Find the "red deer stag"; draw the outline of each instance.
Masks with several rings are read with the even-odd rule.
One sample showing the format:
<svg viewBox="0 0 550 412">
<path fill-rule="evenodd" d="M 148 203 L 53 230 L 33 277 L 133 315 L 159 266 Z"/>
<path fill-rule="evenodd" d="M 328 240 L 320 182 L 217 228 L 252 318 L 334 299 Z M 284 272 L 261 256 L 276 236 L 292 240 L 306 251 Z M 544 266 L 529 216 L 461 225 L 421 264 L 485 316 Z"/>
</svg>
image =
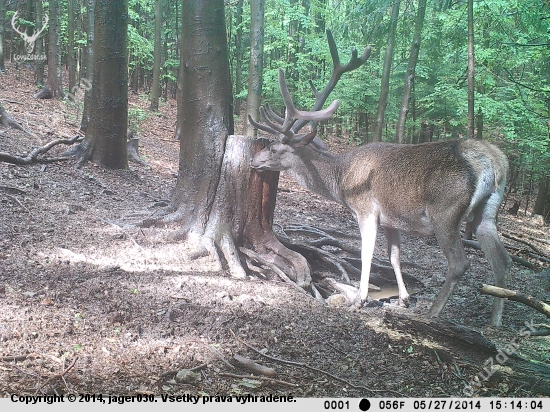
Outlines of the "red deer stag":
<svg viewBox="0 0 550 412">
<path fill-rule="evenodd" d="M 467 140 L 444 141 L 412 145 L 381 143 L 368 144 L 340 155 L 333 155 L 310 144 L 316 133 L 299 134 L 295 125 L 299 118 L 302 126 L 308 121 L 321 121 L 331 118 L 339 105 L 336 100 L 327 109 L 308 112 L 297 110 L 294 106 L 281 69 L 279 73 L 279 83 L 286 110 L 285 119 L 279 117 L 267 107 L 260 109 L 265 125 L 248 118 L 255 127 L 278 136 L 279 140 L 256 154 L 250 166 L 258 170 L 288 171 L 301 186 L 347 207 L 355 216 L 359 225 L 362 241 L 361 255 L 362 271 L 357 303 L 367 302 L 370 271 L 378 226 L 382 226 L 385 232 L 389 257 L 397 279 L 400 304 L 408 304 L 409 296 L 402 278 L 400 263 L 400 231 L 426 237 L 434 234 L 449 264 L 445 282 L 428 313 L 428 317 L 438 317 L 459 280 L 469 267 L 469 262 L 461 241 L 460 226 L 462 221 L 466 221 L 475 234 L 495 274 L 495 284 L 503 288 L 512 262 L 498 236 L 495 221 L 502 199 L 508 165 L 505 155 L 495 146 L 485 141 Z M 494 298 L 490 324 L 499 326 L 502 317 L 503 299 Z"/>
</svg>

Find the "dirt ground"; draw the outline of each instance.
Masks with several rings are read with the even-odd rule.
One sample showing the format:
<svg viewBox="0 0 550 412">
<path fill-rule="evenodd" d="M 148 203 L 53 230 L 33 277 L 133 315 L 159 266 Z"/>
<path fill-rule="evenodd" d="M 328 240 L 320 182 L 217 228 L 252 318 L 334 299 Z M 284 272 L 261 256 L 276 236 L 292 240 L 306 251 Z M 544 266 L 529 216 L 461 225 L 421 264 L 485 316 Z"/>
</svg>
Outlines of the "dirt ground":
<svg viewBox="0 0 550 412">
<path fill-rule="evenodd" d="M 443 282 L 446 262 L 434 238 L 403 237 L 402 259 L 412 263 L 403 270 L 419 282 L 416 304 L 406 309 L 391 305 L 357 310 L 344 306 L 328 306 L 298 292 L 285 283 L 255 278 L 236 280 L 217 270 L 210 258 L 187 259 L 188 244 L 167 240 L 172 229 L 139 229 L 132 225 L 147 217 L 159 216 L 169 201 L 176 180 L 179 143 L 173 139 L 176 105 L 174 99 L 162 104 L 159 115 L 148 114 L 139 127 L 140 151 L 149 168 L 132 163 L 127 171 L 108 171 L 91 164 L 75 169 L 75 160 L 27 167 L 0 163 L 0 357 L 0 397 L 12 394 L 68 393 L 244 395 L 276 394 L 303 397 L 425 396 L 430 397 L 464 396 L 464 387 L 474 381 L 474 396 L 548 397 L 550 381 L 542 378 L 527 382 L 507 366 L 525 359 L 545 368 L 550 362 L 550 337 L 517 338 L 525 323 L 549 323 L 544 316 L 520 304 L 507 302 L 502 328 L 487 328 L 491 298 L 479 292 L 479 284 L 493 282 L 490 267 L 480 251 L 466 249 L 472 264 L 441 316 L 481 332 L 499 347 L 518 341 L 517 351 L 486 381 L 479 376 L 491 355 L 478 348 L 418 330 L 396 327 L 391 314 L 424 314 Z M 78 129 L 79 113 L 66 102 L 33 100 L 32 72 L 8 66 L 9 74 L 0 74 L 0 100 L 7 111 L 35 135 L 0 127 L 0 151 L 21 155 L 56 138 L 73 136 Z M 359 247 L 359 232 L 351 215 L 338 205 L 307 192 L 282 175 L 276 213 L 276 232 L 299 224 L 346 233 L 345 241 Z M 529 256 L 530 246 L 505 238 L 512 251 L 538 266 L 534 271 L 514 263 L 509 287 L 550 302 L 550 274 L 548 265 Z M 524 234 L 549 242 L 550 230 L 521 212 L 516 218 L 502 212 L 498 227 L 507 234 Z M 235 353 L 276 370 L 276 377 L 254 376 L 230 362 Z M 136 115 L 146 113 L 147 99 L 132 93 L 130 107 Z M 349 150 L 346 139 L 331 138 L 328 142 L 332 150 Z M 386 260 L 385 239 L 379 236 L 375 256 Z M 550 244 L 531 241 L 541 253 L 550 256 Z M 175 376 L 177 371 L 196 368 L 188 380 Z M 50 152 L 53 157 L 65 148 L 55 148 Z"/>
</svg>

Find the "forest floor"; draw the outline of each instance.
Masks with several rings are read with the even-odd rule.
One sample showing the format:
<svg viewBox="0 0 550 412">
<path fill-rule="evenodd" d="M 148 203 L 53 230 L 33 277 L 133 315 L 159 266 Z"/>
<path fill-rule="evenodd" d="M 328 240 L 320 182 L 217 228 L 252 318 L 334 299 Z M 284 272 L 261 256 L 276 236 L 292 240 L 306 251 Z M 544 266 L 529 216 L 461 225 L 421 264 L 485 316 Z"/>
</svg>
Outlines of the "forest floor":
<svg viewBox="0 0 550 412">
<path fill-rule="evenodd" d="M 514 367 L 523 363 L 547 367 L 550 362 L 550 337 L 520 337 L 526 323 L 547 323 L 546 317 L 519 303 L 506 302 L 502 328 L 487 327 L 492 298 L 479 293 L 479 284 L 493 282 L 489 265 L 480 251 L 466 249 L 472 266 L 458 286 L 441 316 L 479 332 L 501 348 L 518 343 L 500 366 L 495 358 L 492 377 L 484 381 L 483 369 L 496 354 L 458 340 L 399 324 L 394 315 L 422 315 L 443 283 L 446 262 L 434 238 L 403 237 L 402 259 L 414 263 L 403 270 L 418 281 L 416 303 L 407 309 L 392 305 L 356 310 L 344 305 L 325 305 L 284 283 L 255 278 L 236 280 L 217 270 L 210 258 L 186 259 L 187 244 L 168 240 L 173 229 L 140 229 L 130 224 L 159 214 L 168 203 L 177 177 L 179 142 L 174 140 L 176 101 L 162 103 L 159 115 L 147 112 L 147 99 L 130 94 L 131 118 L 141 118 L 138 134 L 142 156 L 149 167 L 131 163 L 128 171 L 104 170 L 90 163 L 76 170 L 74 160 L 43 165 L 18 166 L 0 162 L 0 397 L 10 394 L 71 393 L 235 395 L 246 394 L 309 397 L 363 397 L 367 396 L 462 397 L 468 384 L 475 381 L 474 396 L 549 397 L 550 383 L 546 378 L 527 380 Z M 33 99 L 32 72 L 11 67 L 9 74 L 0 74 L 0 101 L 9 114 L 35 135 L 0 127 L 0 151 L 22 155 L 52 140 L 77 134 L 80 114 L 71 106 L 59 100 L 45 101 Z M 278 230 L 297 225 L 344 233 L 344 241 L 359 247 L 359 232 L 353 217 L 342 207 L 305 191 L 283 174 L 280 181 L 275 226 Z M 530 246 L 505 238 L 510 250 L 537 265 L 534 271 L 513 263 L 509 287 L 550 302 L 550 275 L 546 264 L 529 256 Z M 526 235 L 548 242 L 530 241 L 539 251 L 550 257 L 550 228 L 539 225 L 522 210 L 517 217 L 501 212 L 498 230 L 515 236 Z M 276 377 L 253 376 L 231 363 L 235 353 L 276 370 Z M 332 150 L 350 150 L 347 140 L 332 137 L 327 141 Z M 386 260 L 385 241 L 382 234 L 377 241 L 375 256 Z M 174 379 L 177 371 L 196 368 L 189 380 Z M 59 155 L 66 147 L 54 147 L 50 156 Z"/>
</svg>

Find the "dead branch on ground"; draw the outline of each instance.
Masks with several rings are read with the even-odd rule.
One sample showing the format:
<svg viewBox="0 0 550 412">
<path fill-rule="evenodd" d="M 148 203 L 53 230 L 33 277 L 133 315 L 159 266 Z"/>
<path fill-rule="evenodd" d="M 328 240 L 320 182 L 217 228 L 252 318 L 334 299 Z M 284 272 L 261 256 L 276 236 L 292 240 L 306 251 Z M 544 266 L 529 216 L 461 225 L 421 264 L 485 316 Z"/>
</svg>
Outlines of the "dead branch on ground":
<svg viewBox="0 0 550 412">
<path fill-rule="evenodd" d="M 304 368 L 322 374 L 347 385 L 355 389 L 359 389 L 367 391 L 373 393 L 391 393 L 396 395 L 400 397 L 408 397 L 403 394 L 396 391 L 390 390 L 377 390 L 365 387 L 366 386 L 356 385 L 342 378 L 331 373 L 304 363 L 300 362 L 291 361 L 274 357 L 266 354 L 255 348 L 247 343 L 236 337 L 235 333 L 232 330 L 231 332 L 236 339 L 250 349 L 260 355 L 270 360 L 278 363 L 290 365 Z"/>
<path fill-rule="evenodd" d="M 262 365 L 250 359 L 244 357 L 237 354 L 234 354 L 233 358 L 229 360 L 236 365 L 245 369 L 246 369 L 252 373 L 259 375 L 263 375 L 269 377 L 273 377 L 277 375 L 276 371 L 272 368 Z"/>
<path fill-rule="evenodd" d="M 496 286 L 483 284 L 481 288 L 482 293 L 518 302 L 526 305 L 549 317 L 550 317 L 550 305 L 535 298 L 529 295 L 525 295 L 517 291 L 501 288 Z"/>
<path fill-rule="evenodd" d="M 221 376 L 234 378 L 241 379 L 252 379 L 250 378 L 257 379 L 267 381 L 270 383 L 275 384 L 279 384 L 283 386 L 294 387 L 299 387 L 299 385 L 294 384 L 287 382 L 275 379 L 269 377 L 259 376 L 253 376 L 241 375 L 230 373 L 222 372 L 218 374 Z"/>
<path fill-rule="evenodd" d="M 527 260 L 517 256 L 510 254 L 511 259 L 515 262 L 532 270 L 537 270 L 537 267 L 533 264 L 528 261 Z M 462 241 L 464 246 L 467 246 L 477 250 L 481 250 L 481 248 L 478 242 L 473 240 L 471 240 L 463 239 Z"/>
<path fill-rule="evenodd" d="M 68 139 L 59 139 L 52 141 L 45 145 L 34 149 L 25 157 L 14 155 L 4 152 L 0 152 L 0 162 L 4 162 L 12 164 L 22 165 L 26 165 L 40 163 L 38 164 L 50 163 L 60 161 L 68 160 L 71 158 L 69 157 L 43 158 L 39 157 L 47 152 L 55 146 L 60 144 L 71 145 L 79 140 L 81 136 L 77 135 Z"/>
<path fill-rule="evenodd" d="M 66 368 L 61 372 L 52 376 L 45 381 L 36 391 L 35 394 L 39 392 L 42 388 L 52 381 L 56 379 L 62 378 L 69 372 L 73 369 L 78 359 L 78 356 L 73 359 L 73 360 L 67 368 Z"/>
<path fill-rule="evenodd" d="M 523 244 L 526 245 L 539 255 L 545 257 L 548 255 L 530 242 L 527 241 L 520 238 L 504 232 L 501 232 L 502 236 L 504 237 Z"/>
</svg>

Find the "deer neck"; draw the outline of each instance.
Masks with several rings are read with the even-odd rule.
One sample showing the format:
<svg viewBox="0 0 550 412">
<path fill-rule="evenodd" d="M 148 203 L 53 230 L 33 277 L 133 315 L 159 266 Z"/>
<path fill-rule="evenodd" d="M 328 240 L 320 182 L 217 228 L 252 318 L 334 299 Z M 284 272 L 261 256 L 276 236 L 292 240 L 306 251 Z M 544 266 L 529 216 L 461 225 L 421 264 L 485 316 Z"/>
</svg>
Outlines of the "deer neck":
<svg viewBox="0 0 550 412">
<path fill-rule="evenodd" d="M 301 186 L 321 196 L 340 203 L 344 203 L 341 193 L 342 162 L 340 157 L 332 155 L 325 151 L 320 151 L 315 149 L 309 145 L 294 149 L 298 159 L 289 172 Z"/>
</svg>

